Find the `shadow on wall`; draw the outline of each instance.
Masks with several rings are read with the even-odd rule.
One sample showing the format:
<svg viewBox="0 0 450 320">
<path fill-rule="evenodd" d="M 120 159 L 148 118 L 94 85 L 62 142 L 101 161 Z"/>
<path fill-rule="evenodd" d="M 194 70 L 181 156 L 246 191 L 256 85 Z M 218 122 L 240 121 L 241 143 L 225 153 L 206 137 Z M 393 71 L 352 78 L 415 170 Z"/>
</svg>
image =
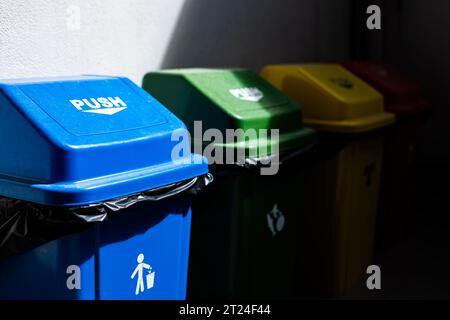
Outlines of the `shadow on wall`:
<svg viewBox="0 0 450 320">
<path fill-rule="evenodd" d="M 198 67 L 244 67 L 258 71 L 264 64 L 314 61 L 322 58 L 333 59 L 348 59 L 348 1 L 344 0 L 338 5 L 333 0 L 286 0 L 282 1 L 264 0 L 232 1 L 211 0 L 205 1 L 186 0 L 162 64 L 161 68 Z"/>
</svg>

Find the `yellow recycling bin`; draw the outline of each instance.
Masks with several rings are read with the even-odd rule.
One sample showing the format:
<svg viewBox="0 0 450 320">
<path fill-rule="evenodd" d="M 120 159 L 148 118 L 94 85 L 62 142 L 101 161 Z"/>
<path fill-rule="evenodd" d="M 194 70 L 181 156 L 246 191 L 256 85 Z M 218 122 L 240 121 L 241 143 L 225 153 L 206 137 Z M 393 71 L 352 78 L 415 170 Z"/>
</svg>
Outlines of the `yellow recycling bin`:
<svg viewBox="0 0 450 320">
<path fill-rule="evenodd" d="M 309 64 L 307 65 L 268 65 L 260 72 L 263 77 L 297 102 L 303 110 L 305 124 L 319 130 L 319 145 L 313 167 L 310 171 L 309 182 L 310 192 L 309 201 L 303 204 L 301 213 L 303 217 L 299 232 L 302 243 L 298 261 L 299 286 L 305 293 L 315 295 L 341 295 L 349 291 L 366 273 L 366 269 L 372 262 L 375 223 L 384 140 L 382 128 L 394 122 L 394 115 L 384 112 L 382 95 L 363 81 L 339 65 L 329 64 Z"/>
</svg>

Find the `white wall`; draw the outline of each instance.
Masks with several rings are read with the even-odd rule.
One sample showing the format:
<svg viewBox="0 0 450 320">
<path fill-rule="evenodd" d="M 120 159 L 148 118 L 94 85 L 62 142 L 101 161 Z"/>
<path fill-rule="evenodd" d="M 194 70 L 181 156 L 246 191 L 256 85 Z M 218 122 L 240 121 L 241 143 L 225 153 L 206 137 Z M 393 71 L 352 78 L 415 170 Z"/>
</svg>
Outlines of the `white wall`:
<svg viewBox="0 0 450 320">
<path fill-rule="evenodd" d="M 348 58 L 348 1 L 316 0 L 133 0 L 126 1 L 120 0 L 0 0 L 0 78 L 11 78 L 37 76 L 84 74 L 107 74 L 128 76 L 140 85 L 144 72 L 164 67 L 185 66 L 238 66 L 256 69 L 269 62 L 288 62 L 312 60 L 324 58 L 331 59 Z M 80 8 L 80 26 L 76 28 L 76 13 L 70 11 L 73 6 Z"/>
</svg>

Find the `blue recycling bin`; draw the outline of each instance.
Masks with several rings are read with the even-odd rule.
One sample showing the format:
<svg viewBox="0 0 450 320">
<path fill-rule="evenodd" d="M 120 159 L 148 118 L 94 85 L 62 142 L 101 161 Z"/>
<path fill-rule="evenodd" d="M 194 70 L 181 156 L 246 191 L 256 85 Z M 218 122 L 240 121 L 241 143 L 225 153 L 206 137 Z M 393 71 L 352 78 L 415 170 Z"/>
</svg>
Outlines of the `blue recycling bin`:
<svg viewBox="0 0 450 320">
<path fill-rule="evenodd" d="M 186 289 L 191 216 L 189 191 L 197 187 L 207 173 L 207 164 L 205 159 L 185 148 L 175 161 L 172 152 L 181 141 L 188 138 L 184 124 L 151 96 L 126 78 L 97 76 L 14 80 L 0 81 L 0 191 L 3 219 L 0 228 L 0 255 L 5 255 L 0 264 L 0 299 L 185 299 Z M 44 241 L 41 236 L 67 229 L 68 225 L 77 225 L 76 231 L 61 234 L 50 241 Z M 24 244 L 31 239 L 37 243 L 29 248 Z"/>
</svg>

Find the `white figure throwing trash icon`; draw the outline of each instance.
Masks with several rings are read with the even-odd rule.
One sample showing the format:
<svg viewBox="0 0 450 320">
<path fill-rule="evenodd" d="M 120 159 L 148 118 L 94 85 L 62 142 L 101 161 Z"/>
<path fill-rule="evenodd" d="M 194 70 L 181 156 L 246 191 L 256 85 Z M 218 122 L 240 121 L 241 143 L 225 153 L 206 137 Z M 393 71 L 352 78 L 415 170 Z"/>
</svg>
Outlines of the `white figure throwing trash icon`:
<svg viewBox="0 0 450 320">
<path fill-rule="evenodd" d="M 131 279 L 133 279 L 137 276 L 137 281 L 135 294 L 137 295 L 140 293 L 144 292 L 145 288 L 149 289 L 153 288 L 154 284 L 155 276 L 155 272 L 152 271 L 152 267 L 148 264 L 144 262 L 144 258 L 145 258 L 143 253 L 140 253 L 137 258 L 138 265 L 137 266 L 131 276 Z M 144 286 L 144 270 L 145 268 L 148 272 L 145 276 L 145 281 L 146 286 Z"/>
</svg>

